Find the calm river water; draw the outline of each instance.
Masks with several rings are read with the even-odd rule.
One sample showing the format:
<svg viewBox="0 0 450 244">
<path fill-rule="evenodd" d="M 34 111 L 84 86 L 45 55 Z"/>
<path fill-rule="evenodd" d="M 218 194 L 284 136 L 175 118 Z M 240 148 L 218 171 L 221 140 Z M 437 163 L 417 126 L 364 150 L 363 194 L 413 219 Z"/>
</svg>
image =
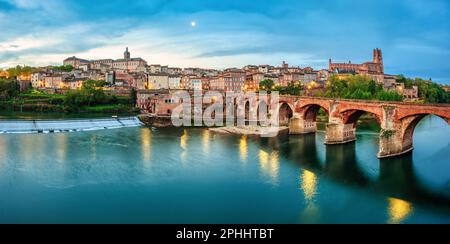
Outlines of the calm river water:
<svg viewBox="0 0 450 244">
<path fill-rule="evenodd" d="M 341 146 L 324 146 L 324 132 L 306 136 L 283 136 L 267 139 L 217 135 L 205 129 L 164 129 L 134 128 L 62 134 L 40 134 L 0 135 L 0 223 L 450 223 L 450 127 L 441 118 L 429 117 L 422 121 L 415 133 L 415 152 L 407 157 L 380 161 L 376 157 L 378 146 L 378 135 L 372 132 L 360 131 L 357 143 Z"/>
</svg>

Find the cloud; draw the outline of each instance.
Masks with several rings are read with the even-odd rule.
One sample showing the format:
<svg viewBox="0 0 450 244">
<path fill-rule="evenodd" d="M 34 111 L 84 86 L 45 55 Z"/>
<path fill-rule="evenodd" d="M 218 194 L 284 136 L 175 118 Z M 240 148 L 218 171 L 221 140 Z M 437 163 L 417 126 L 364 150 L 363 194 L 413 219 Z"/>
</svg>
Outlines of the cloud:
<svg viewBox="0 0 450 244">
<path fill-rule="evenodd" d="M 134 56 L 140 56 L 152 63 L 160 63 L 179 66 L 212 66 L 216 67 L 237 66 L 249 63 L 263 63 L 276 64 L 285 60 L 292 64 L 312 65 L 317 68 L 325 67 L 327 58 L 363 62 L 371 59 L 371 49 L 377 47 L 383 48 L 388 72 L 402 73 L 423 67 L 437 67 L 443 70 L 450 70 L 448 62 L 450 46 L 450 27 L 448 2 L 441 0 L 392 1 L 388 0 L 369 1 L 345 0 L 336 1 L 330 0 L 317 1 L 313 0 L 296 1 L 288 0 L 237 0 L 218 1 L 214 0 L 138 0 L 125 2 L 121 0 L 97 0 L 94 5 L 91 0 L 0 0 L 0 66 L 20 64 L 44 65 L 61 63 L 65 57 L 74 55 L 86 58 L 113 58 L 121 56 L 124 47 L 129 46 Z M 438 75 L 444 77 L 436 68 L 429 70 L 428 76 Z M 198 22 L 197 28 L 191 28 L 189 24 L 193 20 Z"/>
</svg>

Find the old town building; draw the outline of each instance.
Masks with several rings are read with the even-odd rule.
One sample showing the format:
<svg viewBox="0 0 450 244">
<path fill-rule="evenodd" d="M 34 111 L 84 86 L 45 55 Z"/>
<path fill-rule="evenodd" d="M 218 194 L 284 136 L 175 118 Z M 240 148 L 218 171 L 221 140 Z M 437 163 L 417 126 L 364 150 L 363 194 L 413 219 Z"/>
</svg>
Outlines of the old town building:
<svg viewBox="0 0 450 244">
<path fill-rule="evenodd" d="M 381 49 L 373 49 L 373 58 L 372 62 L 366 62 L 362 64 L 352 64 L 351 62 L 347 63 L 333 63 L 331 59 L 329 61 L 329 70 L 336 73 L 350 73 L 366 75 L 384 75 L 384 69 L 383 58 Z"/>
<path fill-rule="evenodd" d="M 77 69 L 88 64 L 90 68 L 98 68 L 102 66 L 111 68 L 112 69 L 122 70 L 135 71 L 144 71 L 147 64 L 147 62 L 141 58 L 131 58 L 131 54 L 127 47 L 124 53 L 124 58 L 115 60 L 111 59 L 90 60 L 80 59 L 75 57 L 71 57 L 63 61 L 63 65 L 70 65 Z"/>
</svg>

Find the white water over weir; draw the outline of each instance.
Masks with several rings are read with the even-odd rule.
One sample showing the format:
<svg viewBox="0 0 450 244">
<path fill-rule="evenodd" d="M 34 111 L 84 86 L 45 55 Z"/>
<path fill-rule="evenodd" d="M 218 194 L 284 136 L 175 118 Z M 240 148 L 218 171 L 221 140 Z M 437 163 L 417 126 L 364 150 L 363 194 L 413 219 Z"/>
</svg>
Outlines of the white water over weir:
<svg viewBox="0 0 450 244">
<path fill-rule="evenodd" d="M 123 118 L 93 119 L 84 119 L 62 120 L 0 120 L 0 134 L 9 133 L 60 133 L 67 132 L 88 131 L 123 128 L 130 127 L 138 127 L 144 124 L 136 117 L 125 117 Z"/>
</svg>

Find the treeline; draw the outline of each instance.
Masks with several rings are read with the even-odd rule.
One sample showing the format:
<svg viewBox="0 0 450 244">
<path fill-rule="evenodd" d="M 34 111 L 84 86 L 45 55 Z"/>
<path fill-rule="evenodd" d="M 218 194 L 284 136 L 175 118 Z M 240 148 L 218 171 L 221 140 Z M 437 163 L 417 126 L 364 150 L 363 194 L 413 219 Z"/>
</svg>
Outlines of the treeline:
<svg viewBox="0 0 450 244">
<path fill-rule="evenodd" d="M 38 72 L 42 69 L 28 66 L 22 66 L 18 65 L 18 66 L 11 68 L 6 69 L 5 71 L 8 73 L 9 77 L 16 77 L 22 75 L 30 75 L 33 73 Z"/>
<path fill-rule="evenodd" d="M 267 92 L 275 91 L 279 92 L 279 94 L 283 95 L 287 95 L 298 96 L 302 95 L 304 88 L 300 83 L 301 82 L 291 82 L 286 86 L 276 86 L 274 81 L 271 79 L 265 79 L 260 82 L 259 86 L 261 91 L 269 91 Z"/>
<path fill-rule="evenodd" d="M 108 105 L 112 104 L 119 105 L 130 106 L 134 107 L 136 104 L 137 95 L 136 94 L 136 90 L 133 89 L 130 97 L 125 99 L 112 95 L 107 94 L 103 91 L 103 87 L 107 84 L 103 81 L 88 80 L 84 82 L 82 87 L 78 90 L 72 90 L 67 93 L 64 100 L 64 104 L 69 112 L 77 112 L 83 109 L 83 107 L 91 107 L 101 105 Z"/>
<path fill-rule="evenodd" d="M 20 90 L 18 83 L 14 80 L 4 79 L 0 78 L 0 99 L 3 100 L 7 100 L 11 99 L 15 97 L 19 94 L 19 90 Z"/>
<path fill-rule="evenodd" d="M 19 86 L 15 80 L 0 79 L 0 109 L 16 111 L 54 112 L 66 112 L 70 113 L 77 112 L 116 113 L 137 113 L 140 111 L 135 107 L 137 96 L 136 91 L 132 90 L 131 96 L 118 96 L 106 94 L 103 89 L 105 82 L 101 81 L 87 80 L 80 89 L 69 91 L 65 94 L 48 94 L 44 92 L 30 88 L 29 90 L 21 92 Z"/>
<path fill-rule="evenodd" d="M 429 80 L 424 80 L 419 78 L 411 79 L 404 76 L 400 75 L 396 82 L 403 83 L 405 86 L 405 88 L 411 88 L 417 85 L 419 93 L 419 97 L 423 100 L 428 103 L 450 103 L 450 92 L 446 92 L 443 87 Z"/>
<path fill-rule="evenodd" d="M 18 66 L 4 70 L 8 73 L 9 77 L 17 77 L 23 75 L 30 75 L 33 73 L 39 72 L 43 70 L 43 68 L 40 68 L 28 66 L 22 66 L 18 65 Z M 74 67 L 70 65 L 65 65 L 67 66 L 62 65 L 64 66 L 51 66 L 47 68 L 54 71 L 66 72 L 70 72 L 73 71 Z"/>
<path fill-rule="evenodd" d="M 393 101 L 403 101 L 403 96 L 395 91 L 387 91 L 384 89 L 382 84 L 377 84 L 377 82 L 367 76 L 357 75 L 352 75 L 345 78 L 341 78 L 335 75 L 332 75 L 326 85 L 324 90 L 315 95 L 332 98 L 353 99 L 370 100 Z"/>
</svg>

